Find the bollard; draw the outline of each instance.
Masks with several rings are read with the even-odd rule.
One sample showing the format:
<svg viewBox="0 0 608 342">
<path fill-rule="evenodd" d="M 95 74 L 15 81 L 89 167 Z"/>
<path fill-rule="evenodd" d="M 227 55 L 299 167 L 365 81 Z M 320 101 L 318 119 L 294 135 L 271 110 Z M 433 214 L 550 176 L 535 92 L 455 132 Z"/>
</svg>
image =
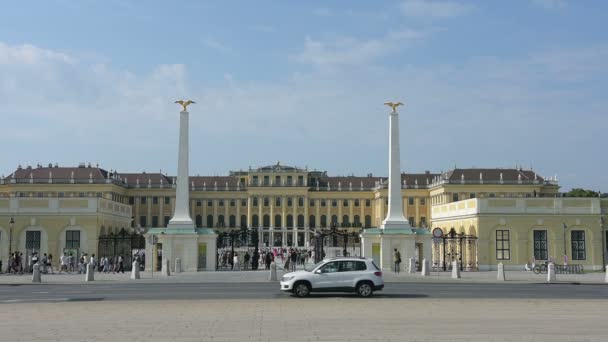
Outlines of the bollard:
<svg viewBox="0 0 608 342">
<path fill-rule="evenodd" d="M 275 263 L 273 261 L 270 266 L 270 281 L 277 281 L 277 268 Z"/>
<path fill-rule="evenodd" d="M 556 281 L 555 267 L 554 263 L 549 263 L 547 269 L 547 282 L 550 283 Z"/>
<path fill-rule="evenodd" d="M 505 278 L 504 266 L 502 262 L 501 261 L 498 265 L 497 278 L 498 281 L 503 281 L 507 280 Z"/>
<path fill-rule="evenodd" d="M 409 258 L 409 264 L 408 273 L 415 273 L 416 271 L 416 262 L 414 258 Z"/>
<path fill-rule="evenodd" d="M 140 279 L 140 274 L 139 265 L 138 261 L 134 261 L 132 264 L 132 267 L 130 279 Z"/>
<path fill-rule="evenodd" d="M 175 266 L 174 273 L 179 273 L 183 272 L 181 270 L 181 260 L 180 258 L 176 258 L 175 261 Z"/>
<path fill-rule="evenodd" d="M 452 264 L 452 271 L 451 278 L 454 279 L 459 279 L 461 278 L 459 265 L 458 262 L 459 261 L 453 261 Z"/>
<path fill-rule="evenodd" d="M 164 259 L 163 262 L 161 269 L 161 274 L 165 276 L 170 276 L 170 260 L 166 259 Z"/>
<path fill-rule="evenodd" d="M 87 263 L 89 264 L 86 264 L 86 276 L 85 281 L 87 282 L 94 281 L 94 269 L 92 264 L 91 263 Z"/>
<path fill-rule="evenodd" d="M 607 264 L 606 269 L 605 282 L 608 283 L 608 266 Z"/>
<path fill-rule="evenodd" d="M 429 276 L 430 274 L 430 267 L 429 262 L 427 259 L 423 259 L 422 269 L 421 274 L 423 276 Z"/>
<path fill-rule="evenodd" d="M 37 263 L 33 265 L 33 269 L 32 282 L 35 283 L 41 283 L 41 277 L 40 264 Z"/>
</svg>

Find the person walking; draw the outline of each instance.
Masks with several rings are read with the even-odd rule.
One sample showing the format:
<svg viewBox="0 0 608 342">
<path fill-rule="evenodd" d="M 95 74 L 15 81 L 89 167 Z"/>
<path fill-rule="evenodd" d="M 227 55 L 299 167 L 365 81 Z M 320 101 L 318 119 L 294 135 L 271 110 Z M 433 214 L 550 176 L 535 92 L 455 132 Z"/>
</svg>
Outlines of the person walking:
<svg viewBox="0 0 608 342">
<path fill-rule="evenodd" d="M 50 271 L 51 272 L 49 273 L 54 274 L 52 263 L 53 259 L 53 255 L 51 254 L 48 255 L 48 259 L 47 266 L 48 266 L 47 273 L 49 269 Z"/>
<path fill-rule="evenodd" d="M 401 256 L 399 251 L 395 248 L 394 251 L 393 256 L 394 268 L 394 272 L 399 274 L 400 270 Z"/>
<path fill-rule="evenodd" d="M 68 270 L 68 264 L 69 260 L 67 255 L 65 252 L 60 258 L 60 269 L 59 273 L 66 272 L 67 274 Z"/>
<path fill-rule="evenodd" d="M 291 251 L 290 260 L 290 268 L 292 272 L 295 272 L 297 263 L 298 255 L 295 249 Z"/>
<path fill-rule="evenodd" d="M 246 251 L 244 257 L 244 269 L 247 270 L 249 269 L 249 266 L 248 265 L 250 260 L 250 256 L 248 252 L 249 251 Z"/>
<path fill-rule="evenodd" d="M 124 273 L 124 269 L 123 265 L 124 261 L 122 256 L 121 254 L 118 258 L 118 268 L 117 273 L 122 272 L 120 273 Z"/>
<path fill-rule="evenodd" d="M 239 267 L 239 263 L 238 256 L 237 252 L 234 252 L 232 263 L 232 270 L 235 271 Z"/>
<path fill-rule="evenodd" d="M 91 264 L 93 273 L 94 273 L 96 266 L 96 262 L 97 262 L 95 258 L 95 254 L 92 254 L 91 258 L 90 256 L 89 264 Z"/>
</svg>

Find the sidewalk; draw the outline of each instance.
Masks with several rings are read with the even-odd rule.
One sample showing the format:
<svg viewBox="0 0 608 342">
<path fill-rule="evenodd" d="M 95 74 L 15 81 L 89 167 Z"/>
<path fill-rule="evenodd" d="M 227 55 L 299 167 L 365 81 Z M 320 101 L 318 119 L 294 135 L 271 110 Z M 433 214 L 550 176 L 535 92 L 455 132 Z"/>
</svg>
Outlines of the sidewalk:
<svg viewBox="0 0 608 342">
<path fill-rule="evenodd" d="M 95 273 L 95 283 L 118 283 L 141 282 L 164 283 L 208 283 L 269 282 L 269 271 L 263 270 L 256 271 L 234 271 L 173 273 L 170 277 L 163 276 L 158 272 L 140 272 L 141 280 L 130 280 L 130 272 L 115 274 Z M 461 279 L 451 279 L 451 272 L 433 272 L 427 277 L 422 277 L 420 273 L 410 274 L 406 272 L 397 273 L 383 272 L 385 282 L 434 282 L 475 283 L 505 283 L 497 281 L 497 271 L 479 272 L 461 272 Z M 572 283 L 572 282 L 588 284 L 605 284 L 605 273 L 598 272 L 583 274 L 557 275 L 557 282 Z M 545 283 L 547 278 L 546 274 L 536 274 L 524 271 L 505 271 L 506 283 Z M 42 274 L 42 283 L 62 284 L 85 283 L 85 275 L 81 274 Z M 32 274 L 15 275 L 0 274 L 0 285 L 7 284 L 31 284 Z M 284 274 L 283 270 L 276 270 L 279 278 Z"/>
</svg>

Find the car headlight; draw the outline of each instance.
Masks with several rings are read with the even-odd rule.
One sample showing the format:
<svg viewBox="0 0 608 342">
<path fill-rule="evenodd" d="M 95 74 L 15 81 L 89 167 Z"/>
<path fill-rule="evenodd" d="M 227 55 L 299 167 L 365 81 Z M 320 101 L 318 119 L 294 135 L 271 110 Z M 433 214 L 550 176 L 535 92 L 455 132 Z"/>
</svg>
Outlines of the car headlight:
<svg viewBox="0 0 608 342">
<path fill-rule="evenodd" d="M 294 276 L 283 276 L 281 280 L 281 281 L 286 282 L 291 280 L 296 277 Z"/>
</svg>

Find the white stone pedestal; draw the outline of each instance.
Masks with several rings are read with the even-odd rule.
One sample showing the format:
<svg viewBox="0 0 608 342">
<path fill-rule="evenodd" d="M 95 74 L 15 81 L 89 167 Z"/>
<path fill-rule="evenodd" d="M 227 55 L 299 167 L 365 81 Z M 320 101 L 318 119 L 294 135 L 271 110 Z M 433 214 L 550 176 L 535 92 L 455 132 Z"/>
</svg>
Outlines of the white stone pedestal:
<svg viewBox="0 0 608 342">
<path fill-rule="evenodd" d="M 409 258 L 408 267 L 408 273 L 415 273 L 416 271 L 416 260 L 413 258 Z"/>
<path fill-rule="evenodd" d="M 132 264 L 132 269 L 130 279 L 140 279 L 140 269 L 139 271 L 140 266 L 138 262 L 136 261 L 135 260 Z"/>
<path fill-rule="evenodd" d="M 271 281 L 276 281 L 278 280 L 277 275 L 277 267 L 275 263 L 276 262 L 272 262 L 270 266 L 270 270 L 269 279 Z"/>
<path fill-rule="evenodd" d="M 174 266 L 175 273 L 181 273 L 181 260 L 180 258 L 176 258 L 175 261 L 175 268 Z"/>
<path fill-rule="evenodd" d="M 41 283 L 41 277 L 40 264 L 37 263 L 33 265 L 32 283 Z"/>
<path fill-rule="evenodd" d="M 459 261 L 453 261 L 452 264 L 452 271 L 451 275 L 452 279 L 459 279 L 461 278 L 460 269 L 458 262 Z"/>
<path fill-rule="evenodd" d="M 423 276 L 430 276 L 430 265 L 429 260 L 425 259 L 423 259 L 422 269 L 421 274 Z"/>
<path fill-rule="evenodd" d="M 606 271 L 605 278 L 605 282 L 608 283 L 608 264 L 605 269 Z"/>
<path fill-rule="evenodd" d="M 91 263 L 87 263 L 89 264 L 86 264 L 86 277 L 85 281 L 88 282 L 94 281 L 94 268 L 92 264 Z"/>
<path fill-rule="evenodd" d="M 161 274 L 164 276 L 170 276 L 171 273 L 170 268 L 170 260 L 168 259 L 163 259 L 163 261 L 161 269 Z"/>
<path fill-rule="evenodd" d="M 421 260 L 425 258 L 431 259 L 431 249 L 432 241 L 430 235 L 426 229 L 418 228 L 404 228 L 382 229 L 368 228 L 361 234 L 362 240 L 362 255 L 367 258 L 372 258 L 382 270 L 387 272 L 393 270 L 393 260 L 394 250 L 397 249 L 401 255 L 402 260 L 416 259 Z M 417 253 L 417 244 L 419 248 Z"/>
<path fill-rule="evenodd" d="M 504 281 L 506 280 L 505 277 L 504 265 L 501 261 L 498 265 L 497 276 L 497 280 L 500 281 Z"/>
<path fill-rule="evenodd" d="M 549 283 L 554 282 L 556 281 L 555 266 L 553 263 L 549 263 L 548 265 L 547 272 L 547 282 Z"/>
</svg>

